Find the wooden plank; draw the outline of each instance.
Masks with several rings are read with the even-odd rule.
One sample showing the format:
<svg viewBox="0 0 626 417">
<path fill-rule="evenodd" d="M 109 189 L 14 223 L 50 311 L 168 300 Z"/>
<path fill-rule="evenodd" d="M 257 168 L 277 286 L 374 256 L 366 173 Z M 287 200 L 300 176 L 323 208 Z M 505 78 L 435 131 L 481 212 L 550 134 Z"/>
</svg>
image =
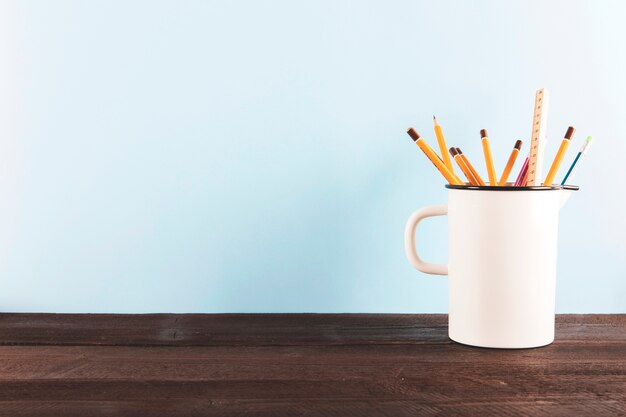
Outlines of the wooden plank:
<svg viewBox="0 0 626 417">
<path fill-rule="evenodd" d="M 345 375 L 358 376 L 357 370 L 363 370 L 365 377 L 377 366 L 395 374 L 405 370 L 424 368 L 425 373 L 431 369 L 445 372 L 443 368 L 483 368 L 482 374 L 503 368 L 520 369 L 532 374 L 537 369 L 546 374 L 545 365 L 557 370 L 576 367 L 587 375 L 600 370 L 607 376 L 609 367 L 619 375 L 626 372 L 626 364 L 623 360 L 625 344 L 610 344 L 599 349 L 596 345 L 573 346 L 569 344 L 556 344 L 545 348 L 532 350 L 501 350 L 477 349 L 461 346 L 444 350 L 426 346 L 396 346 L 392 345 L 368 346 L 251 347 L 234 349 L 225 347 L 155 348 L 119 347 L 0 347 L 0 381 L 9 381 L 22 378 L 31 379 L 88 379 L 92 378 L 157 380 L 165 375 L 170 380 L 237 379 L 254 373 L 255 378 L 290 379 L 309 375 L 314 378 L 320 372 L 325 375 Z M 329 366 L 334 369 L 323 369 Z"/>
<path fill-rule="evenodd" d="M 180 314 L 115 315 L 103 314 L 1 314 L 0 319 L 0 344 L 93 345 L 181 346 L 258 345 L 275 345 L 373 343 L 411 343 L 432 342 L 449 343 L 447 336 L 447 317 L 443 315 L 378 315 L 364 314 L 342 315 L 304 314 L 224 314 L 218 315 Z"/>
<path fill-rule="evenodd" d="M 156 314 L 134 315 L 89 314 L 15 314 L 5 313 L 0 315 L 0 345 L 71 345 L 184 346 L 309 345 L 379 344 L 384 343 L 395 344 L 452 343 L 447 336 L 447 315 L 349 314 L 334 315 L 316 314 L 225 314 L 214 315 L 192 314 Z M 557 320 L 557 340 L 626 341 L 626 315 L 558 315 Z"/>
<path fill-rule="evenodd" d="M 438 406 L 462 403 L 501 403 L 521 401 L 552 401 L 562 403 L 569 401 L 581 403 L 593 399 L 616 402 L 623 401 L 623 387 L 620 393 L 616 378 L 609 382 L 608 387 L 597 387 L 596 391 L 586 389 L 573 381 L 565 381 L 566 388 L 554 389 L 560 381 L 547 382 L 547 377 L 527 387 L 525 380 L 512 385 L 486 385 L 481 382 L 480 377 L 472 379 L 468 385 L 465 378 L 454 384 L 442 376 L 431 381 L 425 377 L 372 380 L 352 380 L 345 382 L 338 380 L 289 381 L 285 380 L 197 381 L 136 381 L 102 380 L 80 381 L 64 380 L 3 382 L 0 386 L 0 405 L 12 401 L 32 401 L 39 402 L 63 400 L 67 403 L 82 401 L 149 401 L 153 399 L 185 400 L 194 398 L 210 400 L 214 403 L 259 400 L 287 402 L 314 401 L 320 399 L 331 401 L 351 401 L 368 400 L 373 402 L 390 401 L 410 401 Z M 456 389 L 444 390 L 449 387 Z"/>
<path fill-rule="evenodd" d="M 0 319 L 0 416 L 132 416 L 136 415 L 207 416 L 460 416 L 472 415 L 519 416 L 614 416 L 626 414 L 626 315 L 558 316 L 556 343 L 539 349 L 501 350 L 475 348 L 454 343 L 447 338 L 446 316 L 400 315 L 20 315 L 3 314 Z"/>
<path fill-rule="evenodd" d="M 368 400 L 309 400 L 296 402 L 276 400 L 250 400 L 218 401 L 208 399 L 168 400 L 154 399 L 148 402 L 142 401 L 100 401 L 78 400 L 72 402 L 52 401 L 41 402 L 27 401 L 3 402 L 2 416 L 20 417 L 29 416 L 45 417 L 126 416 L 166 416 L 189 417 L 203 416 L 236 417 L 242 416 L 269 417 L 301 416 L 312 417 L 344 416 L 349 417 L 396 417 L 473 416 L 529 416 L 546 417 L 623 416 L 623 407 L 614 401 L 590 397 L 583 403 L 554 400 L 538 401 L 522 398 L 503 404 L 497 404 L 479 400 L 462 404 L 451 404 L 431 405 L 409 400 L 383 401 L 375 403 Z"/>
</svg>

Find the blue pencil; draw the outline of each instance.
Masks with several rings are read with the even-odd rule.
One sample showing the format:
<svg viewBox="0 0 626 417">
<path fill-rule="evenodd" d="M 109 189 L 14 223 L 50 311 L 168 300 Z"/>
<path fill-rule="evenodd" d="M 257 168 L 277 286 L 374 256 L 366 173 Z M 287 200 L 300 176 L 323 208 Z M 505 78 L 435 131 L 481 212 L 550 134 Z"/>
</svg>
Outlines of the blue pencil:
<svg viewBox="0 0 626 417">
<path fill-rule="evenodd" d="M 592 136 L 588 136 L 580 151 L 576 156 L 572 164 L 568 170 L 566 174 L 561 183 L 561 185 L 565 185 L 567 180 L 573 173 L 578 165 L 578 163 L 582 156 L 587 152 L 591 145 L 592 141 Z"/>
</svg>

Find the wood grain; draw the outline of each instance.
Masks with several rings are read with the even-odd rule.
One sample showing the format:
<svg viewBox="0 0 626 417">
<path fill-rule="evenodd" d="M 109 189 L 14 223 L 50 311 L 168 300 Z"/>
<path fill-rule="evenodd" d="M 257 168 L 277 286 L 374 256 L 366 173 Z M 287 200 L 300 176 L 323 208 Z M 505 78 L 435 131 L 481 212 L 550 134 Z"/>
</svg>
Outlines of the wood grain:
<svg viewBox="0 0 626 417">
<path fill-rule="evenodd" d="M 464 416 L 468 415 L 523 416 L 626 416 L 626 315 L 567 315 L 557 317 L 557 341 L 546 348 L 515 350 L 496 350 L 467 347 L 448 340 L 445 315 L 240 315 L 94 315 L 0 314 L 0 416 L 142 416 Z"/>
</svg>

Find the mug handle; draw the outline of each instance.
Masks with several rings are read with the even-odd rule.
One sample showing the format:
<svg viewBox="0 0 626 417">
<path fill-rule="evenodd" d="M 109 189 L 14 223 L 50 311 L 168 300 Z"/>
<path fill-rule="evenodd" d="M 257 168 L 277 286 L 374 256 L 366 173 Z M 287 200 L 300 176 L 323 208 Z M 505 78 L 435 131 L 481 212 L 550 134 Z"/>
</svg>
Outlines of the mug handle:
<svg viewBox="0 0 626 417">
<path fill-rule="evenodd" d="M 435 264 L 422 261 L 416 252 L 415 235 L 416 227 L 421 220 L 430 217 L 447 215 L 448 211 L 447 205 L 438 205 L 436 206 L 430 206 L 419 209 L 412 214 L 407 221 L 405 228 L 405 252 L 408 259 L 412 266 L 422 272 L 435 275 L 448 275 L 448 264 Z"/>
</svg>

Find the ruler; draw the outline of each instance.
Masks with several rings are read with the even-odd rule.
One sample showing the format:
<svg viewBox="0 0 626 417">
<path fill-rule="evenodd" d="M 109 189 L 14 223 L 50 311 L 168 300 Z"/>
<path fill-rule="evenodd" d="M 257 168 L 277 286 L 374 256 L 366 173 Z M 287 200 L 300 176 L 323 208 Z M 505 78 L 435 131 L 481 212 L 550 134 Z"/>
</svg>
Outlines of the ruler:
<svg viewBox="0 0 626 417">
<path fill-rule="evenodd" d="M 542 171 L 543 155 L 546 142 L 547 117 L 549 93 L 546 89 L 539 89 L 536 93 L 534 107 L 533 120 L 529 158 L 528 167 L 527 181 L 525 185 L 530 186 L 540 186 L 542 183 Z"/>
</svg>

